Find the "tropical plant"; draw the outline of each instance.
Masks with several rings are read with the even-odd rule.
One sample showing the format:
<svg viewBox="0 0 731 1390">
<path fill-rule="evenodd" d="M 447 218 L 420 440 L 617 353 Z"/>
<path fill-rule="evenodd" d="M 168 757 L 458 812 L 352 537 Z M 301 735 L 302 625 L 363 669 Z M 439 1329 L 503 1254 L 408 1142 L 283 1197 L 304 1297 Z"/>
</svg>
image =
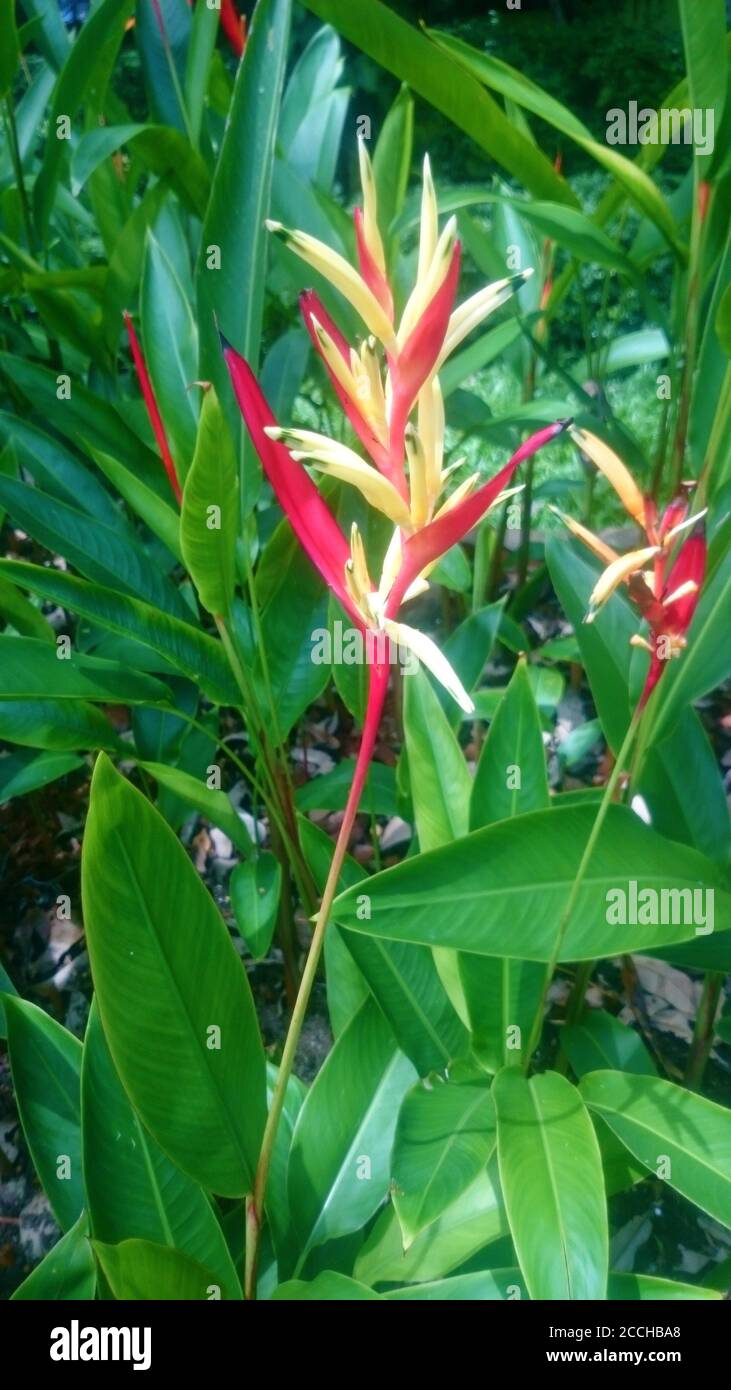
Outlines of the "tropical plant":
<svg viewBox="0 0 731 1390">
<path fill-rule="evenodd" d="M 4 283 L 0 491 L 10 554 L 0 559 L 1 794 L 19 798 L 94 763 L 81 863 L 83 918 L 94 992 L 83 1041 L 6 981 L 1 999 L 18 1108 L 30 1152 L 62 1237 L 14 1295 L 22 1299 L 718 1299 L 721 1286 L 616 1270 L 610 1256 L 613 1204 L 650 1177 L 719 1224 L 731 1229 L 730 1110 L 701 1091 L 731 957 L 728 812 L 719 771 L 696 706 L 728 677 L 729 275 L 726 67 L 706 60 L 727 47 L 722 3 L 679 0 L 688 74 L 667 101 L 714 109 L 718 141 L 670 194 L 653 175 L 663 147 L 646 144 L 635 161 L 600 142 L 558 101 L 498 58 L 446 33 L 418 32 L 377 0 L 306 0 L 326 27 L 308 31 L 288 75 L 291 0 L 259 0 L 247 35 L 234 12 L 168 0 L 128 0 L 99 0 L 72 43 L 51 5 L 20 28 L 4 6 L 2 268 Z M 657 1054 L 647 1032 L 588 1000 L 607 963 L 637 953 L 703 973 L 703 990 L 685 1075 Z M 372 147 L 357 141 L 362 203 L 344 216 L 342 170 L 355 157 L 338 31 L 402 82 Z M 428 159 L 412 194 L 414 91 L 503 170 L 489 185 L 447 185 L 438 200 Z M 557 329 L 587 266 L 626 287 L 646 326 L 566 354 Z M 297 726 L 333 680 L 338 701 L 361 729 L 357 757 L 297 788 L 292 755 Z M 597 713 L 571 732 L 575 750 L 607 745 L 598 785 L 571 789 L 554 724 L 566 677 L 584 674 Z M 621 416 L 607 381 L 618 370 L 667 359 L 652 456 Z M 179 835 L 193 812 L 226 833 L 239 859 L 228 884 L 234 923 L 224 918 Z M 282 953 L 290 1017 L 282 1049 L 265 1045 L 248 973 L 275 941 Z M 323 958 L 333 1046 L 309 1087 L 297 1075 L 298 1044 Z M 597 209 L 585 211 L 560 159 L 537 144 L 530 117 L 598 163 L 606 183 Z M 485 368 L 505 355 L 521 400 L 494 414 L 474 388 Z M 113 79 L 132 42 L 145 80 L 146 120 Z M 358 660 L 313 660 L 314 634 L 341 629 L 346 618 Z M 625 546 L 598 534 L 606 479 L 629 517 Z M 387 700 L 403 723 L 397 771 L 376 757 Z M 405 822 L 404 853 L 382 868 L 378 817 Z M 551 589 L 566 618 L 545 643 L 529 617 Z M 376 850 L 374 874 L 350 854 L 358 813 L 369 818 Z M 543 500 L 557 498 L 572 536 L 534 531 Z M 431 586 L 443 586 L 452 631 L 432 638 Z M 463 248 L 485 284 L 456 305 Z M 342 812 L 334 842 L 306 812 Z M 485 684 L 486 665 L 499 649 L 506 683 Z M 47 102 L 50 123 L 39 148 L 34 129 Z M 574 465 L 571 478 L 555 477 L 555 456 Z M 243 777 L 243 802 L 226 794 Z"/>
</svg>

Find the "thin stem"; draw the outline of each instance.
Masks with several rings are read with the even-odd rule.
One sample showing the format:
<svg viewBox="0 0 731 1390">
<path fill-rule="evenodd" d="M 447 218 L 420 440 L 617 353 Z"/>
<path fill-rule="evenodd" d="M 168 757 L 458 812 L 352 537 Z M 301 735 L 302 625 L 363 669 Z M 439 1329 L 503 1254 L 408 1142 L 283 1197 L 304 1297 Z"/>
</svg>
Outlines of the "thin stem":
<svg viewBox="0 0 731 1390">
<path fill-rule="evenodd" d="M 713 1042 L 716 1016 L 725 978 L 724 973 L 708 972 L 705 977 L 701 996 L 695 1022 L 694 1031 L 684 1077 L 685 1085 L 694 1090 L 700 1089 Z"/>
<path fill-rule="evenodd" d="M 589 864 L 621 774 L 629 755 L 641 717 L 642 711 L 637 707 L 632 716 L 626 735 L 607 783 L 590 833 L 585 846 L 558 930 L 552 954 L 547 966 L 544 988 L 534 1021 L 525 1058 L 526 1069 L 540 1037 L 546 995 L 559 960 L 566 932 L 577 902 Z"/>
<path fill-rule="evenodd" d="M 36 247 L 36 242 L 30 205 L 26 190 L 13 104 L 9 94 L 5 101 L 5 120 L 12 163 L 17 186 L 22 216 L 29 249 L 33 254 Z"/>
<path fill-rule="evenodd" d="M 285 1043 L 263 1137 L 255 1178 L 253 1195 L 247 1201 L 247 1234 L 245 1264 L 245 1299 L 255 1298 L 257 1264 L 266 1189 L 273 1148 L 301 1033 L 322 950 L 326 928 L 357 809 L 357 804 L 347 812 L 340 828 L 300 985 Z"/>
</svg>

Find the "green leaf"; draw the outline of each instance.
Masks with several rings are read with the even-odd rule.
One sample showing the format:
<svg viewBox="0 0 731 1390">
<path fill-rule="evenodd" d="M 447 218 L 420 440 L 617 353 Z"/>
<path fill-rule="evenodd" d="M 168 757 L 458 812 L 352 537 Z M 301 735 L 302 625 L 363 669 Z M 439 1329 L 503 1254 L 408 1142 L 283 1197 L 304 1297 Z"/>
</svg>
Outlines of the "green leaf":
<svg viewBox="0 0 731 1390">
<path fill-rule="evenodd" d="M 241 1297 L 240 1286 L 225 1239 L 207 1196 L 197 1184 L 174 1166 L 145 1129 L 121 1086 L 103 1033 L 97 1006 L 93 1002 L 85 1035 L 81 1079 L 84 1182 L 91 1230 L 96 1239 L 113 1245 L 130 1238 L 141 1238 L 173 1247 L 210 1268 L 229 1297 Z"/>
<path fill-rule="evenodd" d="M 605 1299 L 607 1286 L 608 1224 L 600 1151 L 591 1121 L 577 1089 L 556 1072 L 547 1072 L 527 1080 L 517 1068 L 504 1068 L 495 1078 L 492 1091 L 497 1119 L 500 1176 L 512 1236 L 531 1299 Z"/>
<path fill-rule="evenodd" d="M 389 1291 L 382 1296 L 390 1301 L 480 1301 L 516 1299 L 516 1293 L 521 1297 L 527 1292 L 519 1269 L 500 1269 L 457 1275 L 449 1279 L 415 1285 Z"/>
<path fill-rule="evenodd" d="M 257 688 L 261 689 L 269 704 L 269 716 L 278 734 L 285 738 L 297 720 L 322 691 L 328 679 L 330 666 L 315 660 L 317 635 L 327 629 L 327 594 L 321 579 L 291 531 L 288 522 L 283 522 L 277 529 L 265 549 L 257 571 L 257 596 L 261 605 L 261 623 L 265 647 L 265 658 L 257 651 L 254 675 Z"/>
<path fill-rule="evenodd" d="M 410 780 L 419 844 L 426 851 L 467 834 L 472 781 L 464 756 L 425 672 L 418 670 L 404 682 L 404 725 L 408 755 Z"/>
<path fill-rule="evenodd" d="M 609 1275 L 608 1295 L 609 1301 L 679 1301 L 718 1299 L 723 1296 L 715 1290 L 647 1275 L 630 1273 Z"/>
<path fill-rule="evenodd" d="M 414 1068 L 399 1050 L 389 1027 L 374 1002 L 368 1001 L 339 1037 L 312 1086 L 298 1116 L 291 1149 L 288 1179 L 290 1210 L 301 1253 L 299 1268 L 312 1247 L 359 1229 L 383 1201 L 388 1192 L 390 1151 L 401 1097 L 415 1078 Z M 367 1179 L 358 1176 L 363 1158 L 369 1165 Z"/>
<path fill-rule="evenodd" d="M 115 1245 L 94 1241 L 93 1248 L 115 1299 L 119 1301 L 206 1301 L 212 1298 L 231 1298 L 223 1291 L 219 1292 L 215 1277 L 210 1270 L 189 1256 L 168 1246 L 141 1239 L 129 1239 Z"/>
<path fill-rule="evenodd" d="M 368 887 L 371 915 L 365 919 L 358 900 L 359 889 L 349 889 L 334 901 L 333 916 L 348 932 L 528 960 L 550 961 L 559 926 L 595 816 L 595 807 L 571 805 L 500 822 L 427 854 L 419 855 L 371 878 Z M 610 805 L 601 836 L 593 852 L 563 940 L 560 959 L 572 961 L 643 951 L 696 937 L 696 924 L 670 919 L 693 915 L 693 890 L 714 889 L 715 931 L 730 926 L 731 898 L 719 869 L 695 851 L 664 839 L 645 826 L 628 808 Z M 658 897 L 642 900 L 666 920 L 648 924 L 633 921 L 641 892 L 649 887 Z M 660 899 L 661 891 L 688 890 L 684 897 Z"/>
<path fill-rule="evenodd" d="M 197 373 L 197 328 L 186 294 L 173 266 L 152 232 L 148 230 L 141 288 L 141 307 L 143 346 L 150 377 L 180 478 L 184 480 L 195 450 L 198 424 L 197 389 L 193 386 Z"/>
<path fill-rule="evenodd" d="M 679 0 L 678 6 L 688 77 L 689 105 L 694 111 L 713 112 L 715 131 L 719 130 L 727 95 L 727 64 L 723 58 L 726 42 L 727 8 L 723 0 L 706 0 L 702 6 L 691 0 Z M 699 177 L 703 177 L 712 160 L 713 148 L 704 156 L 694 145 L 694 156 L 697 163 Z M 708 114 L 704 118 L 708 125 Z"/>
<path fill-rule="evenodd" d="M 656 1066 L 639 1033 L 602 1009 L 586 1009 L 578 1023 L 563 1028 L 561 1033 L 562 1045 L 577 1077 L 598 1069 L 616 1069 L 642 1075 L 657 1075 Z"/>
<path fill-rule="evenodd" d="M 0 738 L 21 745 L 61 752 L 79 749 L 104 749 L 108 751 L 121 751 L 125 746 L 102 711 L 80 700 L 65 700 L 60 702 L 56 699 L 25 700 L 0 700 Z"/>
<path fill-rule="evenodd" d="M 507 1232 L 507 1224 L 494 1161 L 441 1216 L 418 1236 L 408 1250 L 404 1252 L 402 1233 L 395 1210 L 391 1205 L 379 1216 L 356 1259 L 353 1272 L 355 1277 L 368 1284 L 430 1281 L 441 1278 L 463 1264 L 481 1249 Z"/>
<path fill-rule="evenodd" d="M 538 710 L 529 679 L 526 661 L 523 657 L 518 661 L 510 682 L 490 727 L 475 774 L 470 809 L 470 826 L 473 830 L 522 813 L 544 809 L 550 806 L 542 730 Z"/>
<path fill-rule="evenodd" d="M 331 922 L 325 935 L 324 951 L 328 1012 L 333 1035 L 336 1039 L 368 997 L 368 985 L 336 924 Z M 299 815 L 298 826 L 300 842 L 307 866 L 313 877 L 318 893 L 323 893 L 334 851 L 334 843 L 322 829 Z M 366 878 L 365 870 L 346 853 L 338 880 L 338 886 L 343 889 Z M 399 1040 L 399 1032 L 392 1022 L 393 1033 Z M 410 1056 L 409 1049 L 402 1043 L 403 1050 Z"/>
<path fill-rule="evenodd" d="M 333 24 L 344 37 L 411 88 L 475 141 L 476 145 L 527 187 L 534 196 L 575 204 L 575 197 L 566 182 L 555 172 L 546 156 L 513 125 L 484 87 L 447 54 L 378 0 L 361 0 L 358 4 L 344 7 L 336 0 L 307 0 L 307 7 L 324 21 Z"/>
<path fill-rule="evenodd" d="M 271 1296 L 272 1301 L 380 1301 L 381 1296 L 365 1285 L 342 1274 L 331 1271 L 322 1271 L 313 1281 L 293 1280 L 280 1284 Z"/>
<path fill-rule="evenodd" d="M 378 217 L 387 253 L 388 267 L 394 267 L 398 250 L 397 234 L 388 231 L 403 208 L 411 168 L 413 145 L 414 105 L 412 94 L 404 83 L 386 114 L 378 136 L 373 155 L 373 168 L 377 194 Z"/>
<path fill-rule="evenodd" d="M 241 1196 L 248 1190 L 256 1163 L 264 1118 L 264 1059 L 254 1007 L 246 976 L 220 915 L 180 843 L 156 811 L 101 755 L 95 768 L 82 862 L 82 888 L 87 941 L 102 1022 L 116 1069 L 137 1112 L 165 1152 L 197 1182 L 224 1196 Z"/>
<path fill-rule="evenodd" d="M 298 1115 L 307 1093 L 307 1087 L 295 1074 L 291 1074 L 287 1081 L 284 1104 L 278 1127 L 271 1159 L 266 1195 L 266 1213 L 277 1257 L 279 1277 L 283 1277 L 296 1254 L 292 1255 L 292 1226 L 287 1189 L 287 1173 L 292 1137 Z M 270 1104 L 279 1069 L 267 1061 L 267 1099 Z"/>
<path fill-rule="evenodd" d="M 229 886 L 230 899 L 239 931 L 254 958 L 260 959 L 266 956 L 270 948 L 274 931 L 282 883 L 281 866 L 272 853 L 263 853 L 253 862 L 243 862 L 237 865 L 231 875 Z"/>
<path fill-rule="evenodd" d="M 178 512 L 122 464 L 101 451 L 88 446 L 91 454 L 98 466 L 129 506 L 164 544 L 176 559 L 182 560 L 180 541 L 180 518 Z"/>
<path fill-rule="evenodd" d="M 235 545 L 239 527 L 237 466 L 230 435 L 213 387 L 204 396 L 193 460 L 185 484 L 180 524 L 183 559 L 196 586 L 201 604 L 213 615 L 229 615 L 235 589 Z"/>
<path fill-rule="evenodd" d="M 88 1218 L 83 1211 L 75 1223 L 51 1249 L 10 1297 L 12 1301 L 31 1300 L 40 1301 L 69 1300 L 94 1300 L 96 1287 L 96 1268 L 90 1242 L 88 1238 Z"/>
<path fill-rule="evenodd" d="M 25 795 L 51 783 L 69 772 L 84 766 L 83 760 L 72 754 L 49 751 L 39 753 L 22 751 L 0 757 L 0 804 L 12 798 Z"/>
<path fill-rule="evenodd" d="M 731 1228 L 731 1111 L 705 1098 L 659 1078 L 612 1071 L 598 1071 L 581 1078 L 580 1091 L 591 1110 L 602 1117 L 629 1150 L 653 1173 L 661 1175 L 675 1190 L 726 1226 Z"/>
<path fill-rule="evenodd" d="M 135 703 L 160 704 L 170 702 L 170 693 L 162 682 L 145 673 L 132 670 L 122 664 L 73 652 L 67 657 L 63 657 L 45 642 L 35 638 L 1 635 L 0 640 L 0 700 L 41 699 L 45 698 L 98 700 L 109 703 Z"/>
<path fill-rule="evenodd" d="M 179 671 L 199 685 L 208 698 L 219 704 L 238 704 L 240 694 L 220 643 L 187 623 L 157 610 L 147 603 L 58 571 L 18 561 L 0 560 L 0 573 L 41 596 L 69 608 L 81 617 L 123 636 L 133 638 L 161 655 Z"/>
<path fill-rule="evenodd" d="M 260 0 L 248 37 L 245 54 L 239 66 L 202 232 L 200 256 L 197 270 L 198 320 L 201 336 L 200 376 L 213 381 L 234 438 L 240 439 L 240 417 L 220 348 L 216 324 L 234 346 L 257 370 L 264 299 L 267 233 L 263 224 L 268 214 L 275 139 L 288 42 L 291 0 Z M 208 250 L 212 247 L 220 248 L 220 268 L 214 268 Z"/>
<path fill-rule="evenodd" d="M 611 145 L 594 140 L 589 129 L 565 107 L 529 79 L 506 63 L 490 54 L 479 51 L 459 38 L 445 33 L 428 30 L 429 36 L 442 52 L 463 67 L 465 78 L 475 79 L 538 116 L 577 144 L 616 179 L 632 202 L 658 226 L 670 244 L 677 249 L 679 245 L 676 225 L 670 209 L 663 195 L 644 170 L 621 154 Z"/>
<path fill-rule="evenodd" d="M 55 645 L 55 632 L 39 609 L 32 604 L 8 580 L 0 579 L 0 616 L 15 629 L 18 634 L 39 639 Z"/>
<path fill-rule="evenodd" d="M 443 645 L 443 652 L 469 693 L 473 692 L 489 659 L 504 618 L 504 600 L 500 599 L 495 603 L 476 609 L 449 635 Z M 451 696 L 439 685 L 434 685 L 437 695 L 452 728 L 457 728 L 464 716 Z"/>
<path fill-rule="evenodd" d="M 205 815 L 213 824 L 226 833 L 243 855 L 252 853 L 252 840 L 225 791 L 210 788 L 203 782 L 180 768 L 157 762 L 140 759 L 140 765 L 155 778 L 157 782 Z"/>
<path fill-rule="evenodd" d="M 471 1184 L 486 1165 L 495 1144 L 495 1119 L 493 1102 L 485 1076 L 445 1080 L 436 1073 L 408 1092 L 401 1107 L 395 1134 L 391 1171 L 394 1188 L 393 1199 L 407 1249 L 419 1233 L 437 1219 Z"/>
<path fill-rule="evenodd" d="M 133 6 L 133 0 L 101 0 L 80 29 L 62 69 L 53 94 L 41 167 L 35 182 L 33 199 L 36 222 L 41 235 L 46 235 L 65 151 L 70 147 L 69 139 L 59 134 L 58 118 L 72 122 L 82 105 L 89 101 L 99 103 L 102 98 L 125 31 L 126 23 Z"/>
<path fill-rule="evenodd" d="M 13 1084 L 22 1126 L 35 1168 L 61 1230 L 67 1231 L 77 1222 L 83 1206 L 80 1118 L 80 1087 L 81 1045 L 73 1035 L 34 1004 L 13 995 L 6 995 L 4 1001 Z"/>
<path fill-rule="evenodd" d="M 4 100 L 7 95 L 11 90 L 16 71 L 20 60 L 20 49 L 16 24 L 14 0 L 4 0 L 0 14 L 0 100 Z"/>
<path fill-rule="evenodd" d="M 0 439 L 12 440 L 21 463 L 28 468 L 35 482 L 46 492 L 100 520 L 122 534 L 134 537 L 134 532 L 113 498 L 91 469 L 82 464 L 75 454 L 58 439 L 47 434 L 30 422 L 5 412 L 0 412 Z"/>
</svg>

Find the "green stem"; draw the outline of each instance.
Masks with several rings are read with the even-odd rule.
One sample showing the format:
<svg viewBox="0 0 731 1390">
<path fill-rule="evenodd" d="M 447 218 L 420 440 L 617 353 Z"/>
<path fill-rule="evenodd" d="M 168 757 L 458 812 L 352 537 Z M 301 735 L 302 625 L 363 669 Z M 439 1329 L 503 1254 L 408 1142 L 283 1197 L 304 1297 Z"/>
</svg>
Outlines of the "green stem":
<svg viewBox="0 0 731 1390">
<path fill-rule="evenodd" d="M 546 996 L 561 954 L 564 938 L 578 899 L 589 864 L 621 774 L 629 755 L 641 717 L 641 710 L 635 708 L 628 729 L 602 796 L 596 816 L 579 864 L 559 926 L 552 954 L 547 966 L 544 988 L 534 1021 L 525 1058 L 526 1069 L 540 1037 Z M 589 968 L 594 964 L 590 960 Z"/>
<path fill-rule="evenodd" d="M 12 99 L 9 95 L 5 101 L 5 120 L 12 163 L 17 186 L 22 216 L 29 250 L 33 253 L 36 248 L 36 242 L 30 205 L 25 184 Z"/>
<path fill-rule="evenodd" d="M 344 818 L 340 828 L 300 985 L 285 1043 L 263 1137 L 255 1177 L 253 1194 L 247 1198 L 247 1232 L 244 1293 L 246 1299 L 254 1299 L 256 1295 L 256 1279 L 266 1188 L 274 1144 L 285 1099 L 287 1085 L 291 1074 L 311 992 L 316 976 L 331 906 L 334 899 L 353 824 L 358 809 L 354 806 L 350 814 Z"/>
<path fill-rule="evenodd" d="M 684 1077 L 684 1084 L 695 1091 L 700 1089 L 713 1042 L 716 1016 L 725 978 L 724 973 L 708 972 L 705 977 L 700 1001 L 694 1027 L 694 1031 Z"/>
</svg>

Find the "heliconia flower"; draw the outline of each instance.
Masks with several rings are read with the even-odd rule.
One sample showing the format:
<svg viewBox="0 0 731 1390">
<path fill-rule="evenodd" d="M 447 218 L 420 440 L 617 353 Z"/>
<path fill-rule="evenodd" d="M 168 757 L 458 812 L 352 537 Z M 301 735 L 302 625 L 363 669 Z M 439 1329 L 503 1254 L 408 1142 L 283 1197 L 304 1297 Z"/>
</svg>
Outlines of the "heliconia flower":
<svg viewBox="0 0 731 1390">
<path fill-rule="evenodd" d="M 244 53 L 246 45 L 246 16 L 240 15 L 233 0 L 221 0 L 220 13 L 220 23 L 232 50 L 239 59 Z"/>
<path fill-rule="evenodd" d="M 308 555 L 359 630 L 410 649 L 468 714 L 475 707 L 457 676 L 432 639 L 399 619 L 399 608 L 427 587 L 427 576 L 440 557 L 480 521 L 490 507 L 502 501 L 520 463 L 549 442 L 571 422 L 562 421 L 540 430 L 524 443 L 495 477 L 481 484 L 476 473 L 448 493 L 445 489 L 457 464 L 444 468 L 444 405 L 437 372 L 449 351 L 512 294 L 528 273 L 501 280 L 454 309 L 460 265 L 460 248 L 453 219 L 439 235 L 436 199 L 429 164 L 425 160 L 416 284 L 397 325 L 377 214 L 376 185 L 364 144 L 358 150 L 365 206 L 355 214 L 358 271 L 335 251 L 309 235 L 267 223 L 289 248 L 324 275 L 357 311 L 368 333 L 358 348 L 349 344 L 312 290 L 304 292 L 300 302 L 307 330 L 368 461 L 347 445 L 310 430 L 278 427 L 248 364 L 225 342 L 224 355 L 242 413 L 273 490 Z M 348 542 L 305 468 L 305 464 L 352 484 L 395 527 L 377 584 L 371 579 L 361 535 L 355 526 Z M 352 823 L 374 744 L 388 684 L 390 662 L 377 640 L 361 744 L 343 825 Z"/>
<path fill-rule="evenodd" d="M 123 315 L 135 367 L 150 422 L 163 462 L 165 470 L 178 503 L 182 503 L 182 492 L 161 416 L 143 354 L 129 313 L 125 310 Z"/>
<path fill-rule="evenodd" d="M 671 500 L 659 518 L 653 498 L 644 495 L 624 463 L 605 443 L 587 430 L 571 429 L 572 437 L 583 453 L 605 474 L 631 517 L 644 531 L 647 544 L 621 555 L 583 525 L 555 509 L 570 531 L 607 565 L 591 593 L 585 621 L 589 624 L 619 586 L 626 583 L 630 598 L 648 625 L 649 637 L 635 633 L 630 642 L 647 650 L 652 658 L 638 707 L 643 708 L 658 682 L 668 660 L 681 654 L 697 603 L 705 571 L 706 549 L 702 512 L 690 516 L 686 492 Z"/>
</svg>

